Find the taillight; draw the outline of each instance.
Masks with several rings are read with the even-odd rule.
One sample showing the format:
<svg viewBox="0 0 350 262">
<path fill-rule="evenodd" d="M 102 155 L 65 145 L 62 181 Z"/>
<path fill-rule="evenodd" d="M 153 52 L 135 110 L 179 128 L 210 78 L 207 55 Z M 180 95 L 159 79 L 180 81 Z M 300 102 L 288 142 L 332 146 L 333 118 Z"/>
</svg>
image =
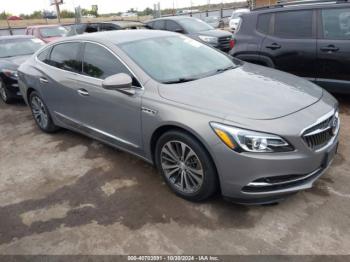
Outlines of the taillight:
<svg viewBox="0 0 350 262">
<path fill-rule="evenodd" d="M 231 39 L 230 42 L 230 47 L 231 49 L 234 48 L 235 44 L 235 40 L 233 39 Z"/>
</svg>

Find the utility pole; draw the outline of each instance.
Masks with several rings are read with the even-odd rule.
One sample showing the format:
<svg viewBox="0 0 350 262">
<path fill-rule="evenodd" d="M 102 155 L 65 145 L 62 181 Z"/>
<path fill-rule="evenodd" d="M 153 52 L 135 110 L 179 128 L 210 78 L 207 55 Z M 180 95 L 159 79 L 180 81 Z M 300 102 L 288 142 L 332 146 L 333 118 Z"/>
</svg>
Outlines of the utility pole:
<svg viewBox="0 0 350 262">
<path fill-rule="evenodd" d="M 6 17 L 6 20 L 8 27 L 10 35 L 13 35 L 13 32 L 9 22 L 8 17 Z M 4 12 L 6 15 L 5 11 Z"/>
<path fill-rule="evenodd" d="M 158 11 L 158 17 L 159 17 L 163 16 L 161 14 L 161 8 L 160 3 L 159 1 L 157 5 Z"/>
<path fill-rule="evenodd" d="M 61 21 L 60 14 L 60 9 L 59 5 L 58 0 L 55 0 L 56 11 L 57 13 L 58 22 L 60 25 Z"/>
<path fill-rule="evenodd" d="M 176 12 L 175 11 L 175 0 L 173 0 L 173 16 L 174 16 Z"/>
</svg>

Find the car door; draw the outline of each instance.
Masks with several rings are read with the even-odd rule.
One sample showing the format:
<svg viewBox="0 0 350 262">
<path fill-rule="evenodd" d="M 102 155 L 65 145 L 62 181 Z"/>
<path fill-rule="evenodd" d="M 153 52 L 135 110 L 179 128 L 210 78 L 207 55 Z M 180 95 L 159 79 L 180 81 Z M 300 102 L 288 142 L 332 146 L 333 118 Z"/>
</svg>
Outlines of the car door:
<svg viewBox="0 0 350 262">
<path fill-rule="evenodd" d="M 261 50 L 261 55 L 266 55 L 271 58 L 276 69 L 288 72 L 299 76 L 308 78 L 310 80 L 315 80 L 316 76 L 316 23 L 316 16 L 314 10 L 299 10 L 297 11 L 283 11 L 274 13 L 271 20 L 271 32 L 267 34 L 262 43 Z"/>
<path fill-rule="evenodd" d="M 92 135 L 113 144 L 134 150 L 141 147 L 142 142 L 141 135 L 141 97 L 143 90 L 140 84 L 122 61 L 118 58 L 107 48 L 98 44 L 88 42 L 84 44 L 83 61 L 83 75 L 79 76 L 78 81 L 80 86 L 78 103 L 80 107 L 81 114 L 79 120 Z M 134 95 L 130 95 L 114 90 L 107 90 L 102 87 L 103 80 L 108 77 L 119 73 L 126 73 L 133 77 L 133 85 L 136 91 Z"/>
<path fill-rule="evenodd" d="M 317 83 L 318 83 L 331 91 L 344 92 L 350 93 L 350 8 L 343 8 L 326 8 L 319 10 L 319 37 L 317 41 L 318 69 Z"/>
<path fill-rule="evenodd" d="M 40 54 L 38 58 L 44 63 L 38 63 L 38 71 L 40 71 L 41 75 L 39 79 L 42 93 L 44 100 L 52 113 L 66 124 L 71 124 L 71 120 L 76 120 L 79 116 L 79 106 L 77 102 L 79 87 L 76 82 L 77 74 L 81 72 L 82 62 L 79 56 L 82 44 L 79 42 L 68 42 L 54 45 L 47 56 Z"/>
</svg>

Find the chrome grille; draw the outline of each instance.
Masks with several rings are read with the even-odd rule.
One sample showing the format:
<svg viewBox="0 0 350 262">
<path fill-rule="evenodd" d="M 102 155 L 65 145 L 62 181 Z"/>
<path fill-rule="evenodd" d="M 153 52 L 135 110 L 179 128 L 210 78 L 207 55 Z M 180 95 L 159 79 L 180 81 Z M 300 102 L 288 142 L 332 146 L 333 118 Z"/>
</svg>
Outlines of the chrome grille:
<svg viewBox="0 0 350 262">
<path fill-rule="evenodd" d="M 315 150 L 319 149 L 328 144 L 331 139 L 337 134 L 339 125 L 338 114 L 339 113 L 335 113 L 335 114 L 329 117 L 325 120 L 305 130 L 302 136 L 304 140 L 308 147 L 314 150 Z"/>
<path fill-rule="evenodd" d="M 232 38 L 233 37 L 229 37 L 225 36 L 227 37 L 221 37 L 218 39 L 219 47 L 219 48 L 223 50 L 227 50 L 230 49 L 230 42 Z"/>
</svg>

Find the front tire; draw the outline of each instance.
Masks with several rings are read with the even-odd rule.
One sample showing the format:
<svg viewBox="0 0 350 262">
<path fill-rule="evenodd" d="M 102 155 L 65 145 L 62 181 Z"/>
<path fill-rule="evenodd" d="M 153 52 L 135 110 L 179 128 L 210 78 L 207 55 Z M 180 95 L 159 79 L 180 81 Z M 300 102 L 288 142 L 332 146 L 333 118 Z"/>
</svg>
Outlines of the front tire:
<svg viewBox="0 0 350 262">
<path fill-rule="evenodd" d="M 202 201 L 207 199 L 213 195 L 218 189 L 218 180 L 215 166 L 208 153 L 199 141 L 185 132 L 175 130 L 164 133 L 157 141 L 155 153 L 155 159 L 156 165 L 168 185 L 174 193 L 183 198 L 192 201 Z"/>
<path fill-rule="evenodd" d="M 0 81 L 0 97 L 4 103 L 9 104 L 13 102 L 13 100 L 9 93 L 5 84 L 1 78 Z"/>
<path fill-rule="evenodd" d="M 33 116 L 36 123 L 41 130 L 47 133 L 52 133 L 57 131 L 58 127 L 54 124 L 50 115 L 47 107 L 40 96 L 36 91 L 34 91 L 30 94 L 29 99 L 29 103 L 32 113 Z"/>
</svg>

